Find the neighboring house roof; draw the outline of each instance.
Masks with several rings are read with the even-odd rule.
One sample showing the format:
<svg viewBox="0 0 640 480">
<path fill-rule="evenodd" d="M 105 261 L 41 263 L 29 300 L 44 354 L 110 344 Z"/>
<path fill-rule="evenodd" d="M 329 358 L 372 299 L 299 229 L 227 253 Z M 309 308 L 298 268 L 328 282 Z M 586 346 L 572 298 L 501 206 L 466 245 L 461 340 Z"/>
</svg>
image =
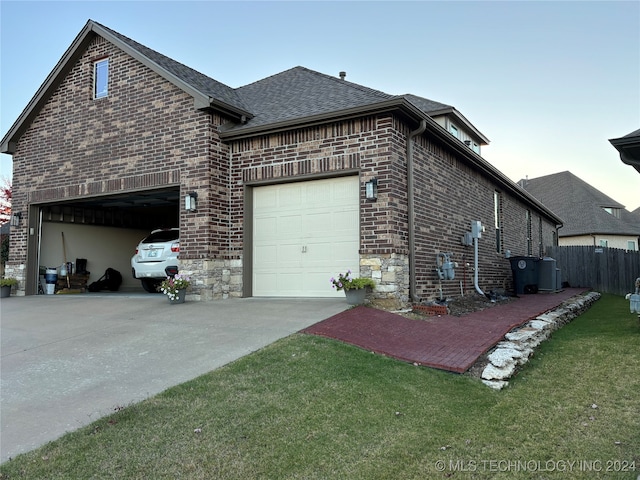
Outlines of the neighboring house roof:
<svg viewBox="0 0 640 480">
<path fill-rule="evenodd" d="M 564 220 L 564 226 L 559 231 L 560 237 L 594 234 L 625 235 L 640 236 L 640 225 L 633 214 L 624 209 L 624 205 L 617 202 L 568 171 L 531 179 L 525 179 L 518 182 L 521 186 Z M 620 218 L 606 212 L 604 208 L 620 209 Z"/>
<path fill-rule="evenodd" d="M 497 184 L 534 207 L 557 224 L 561 223 L 560 218 L 546 208 L 532 196 L 520 188 L 501 172 L 436 122 L 434 116 L 453 116 L 467 127 L 481 142 L 488 143 L 488 139 L 461 114 L 454 107 L 413 95 L 392 95 L 338 78 L 319 73 L 303 67 L 296 67 L 236 89 L 229 87 L 124 36 L 96 22 L 89 20 L 0 143 L 0 152 L 13 154 L 18 140 L 96 35 L 104 38 L 193 97 L 196 109 L 220 111 L 235 120 L 220 127 L 221 139 L 232 139 L 317 124 L 322 122 L 390 111 L 400 111 L 416 125 L 423 123 L 431 135 L 444 143 L 469 161 L 472 166 L 495 180 Z"/>
<path fill-rule="evenodd" d="M 617 139 L 610 139 L 609 142 L 619 151 L 621 159 L 623 162 L 634 167 L 640 173 L 640 129 L 637 130 Z"/>
</svg>

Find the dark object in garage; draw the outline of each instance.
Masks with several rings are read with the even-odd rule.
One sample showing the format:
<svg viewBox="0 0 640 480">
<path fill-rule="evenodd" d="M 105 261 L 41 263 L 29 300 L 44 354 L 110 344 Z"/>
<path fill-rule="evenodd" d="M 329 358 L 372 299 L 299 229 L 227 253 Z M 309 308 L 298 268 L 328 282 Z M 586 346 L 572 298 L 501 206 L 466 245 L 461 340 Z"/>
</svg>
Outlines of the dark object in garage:
<svg viewBox="0 0 640 480">
<path fill-rule="evenodd" d="M 110 291 L 117 291 L 122 283 L 122 275 L 116 270 L 112 268 L 107 268 L 104 275 L 98 280 L 92 283 L 88 287 L 89 292 L 98 292 L 102 290 L 106 289 Z"/>
<path fill-rule="evenodd" d="M 87 271 L 87 259 L 83 259 L 77 258 L 76 261 L 76 273 L 81 274 L 88 274 L 91 273 Z"/>
</svg>

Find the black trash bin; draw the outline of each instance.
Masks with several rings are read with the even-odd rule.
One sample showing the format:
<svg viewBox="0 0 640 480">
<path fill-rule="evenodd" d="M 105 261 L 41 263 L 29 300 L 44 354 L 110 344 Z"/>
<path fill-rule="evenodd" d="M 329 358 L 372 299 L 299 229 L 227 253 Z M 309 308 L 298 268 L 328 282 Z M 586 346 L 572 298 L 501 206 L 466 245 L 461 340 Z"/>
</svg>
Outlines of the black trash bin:
<svg viewBox="0 0 640 480">
<path fill-rule="evenodd" d="M 538 266 L 539 258 L 527 256 L 518 256 L 510 258 L 512 272 L 515 291 L 516 294 L 532 294 L 538 292 L 539 284 Z"/>
</svg>

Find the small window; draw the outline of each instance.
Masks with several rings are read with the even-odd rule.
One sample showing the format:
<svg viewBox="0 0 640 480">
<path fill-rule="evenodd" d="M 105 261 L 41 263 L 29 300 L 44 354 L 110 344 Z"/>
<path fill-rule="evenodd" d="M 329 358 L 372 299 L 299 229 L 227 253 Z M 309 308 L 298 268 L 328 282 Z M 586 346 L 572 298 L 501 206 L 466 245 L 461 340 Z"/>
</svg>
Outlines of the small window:
<svg viewBox="0 0 640 480">
<path fill-rule="evenodd" d="M 458 129 L 454 124 L 450 124 L 449 129 L 451 134 L 457 138 L 459 138 L 459 133 Z"/>
<path fill-rule="evenodd" d="M 501 206 L 501 197 L 500 192 L 494 190 L 494 218 L 496 238 L 496 251 L 500 254 L 502 251 L 502 229 Z"/>
<path fill-rule="evenodd" d="M 539 240 L 539 256 L 542 257 L 544 256 L 543 232 L 543 226 L 542 219 L 541 216 L 538 220 Z"/>
<path fill-rule="evenodd" d="M 472 144 L 472 149 L 475 153 L 480 154 L 480 147 L 478 143 L 474 142 Z"/>
<path fill-rule="evenodd" d="M 628 241 L 627 248 L 627 250 L 634 251 L 636 251 L 636 246 L 635 241 Z"/>
<path fill-rule="evenodd" d="M 600 240 L 599 243 L 600 247 L 608 247 L 608 240 Z"/>
<path fill-rule="evenodd" d="M 532 254 L 532 223 L 531 214 L 530 210 L 526 210 L 525 214 L 527 233 L 527 239 L 526 237 L 527 245 L 527 255 L 531 256 Z"/>
<path fill-rule="evenodd" d="M 94 63 L 94 97 L 95 99 L 106 97 L 108 94 L 108 81 L 109 59 L 104 59 Z"/>
</svg>

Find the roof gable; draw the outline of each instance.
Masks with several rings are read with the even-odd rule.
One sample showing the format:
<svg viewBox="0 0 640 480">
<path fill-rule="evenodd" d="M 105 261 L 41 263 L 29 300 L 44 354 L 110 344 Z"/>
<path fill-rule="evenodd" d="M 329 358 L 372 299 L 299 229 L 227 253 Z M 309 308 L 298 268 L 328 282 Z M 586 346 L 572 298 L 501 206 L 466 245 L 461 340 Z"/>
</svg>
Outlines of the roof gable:
<svg viewBox="0 0 640 480">
<path fill-rule="evenodd" d="M 235 90 L 192 69 L 136 42 L 96 22 L 89 20 L 59 61 L 2 140 L 0 147 L 2 153 L 13 153 L 17 141 L 71 69 L 95 36 L 102 37 L 142 63 L 193 97 L 195 108 L 216 108 L 239 119 L 251 116 L 242 103 Z"/>
<path fill-rule="evenodd" d="M 221 105 L 226 104 L 228 108 L 234 109 L 239 112 L 244 111 L 243 115 L 250 115 L 246 107 L 234 89 L 195 70 L 139 43 L 96 22 L 90 21 L 94 26 L 92 30 L 116 44 L 128 53 L 137 58 L 165 78 L 194 96 L 201 95 L 206 99 L 206 107 L 213 101 Z"/>
</svg>

